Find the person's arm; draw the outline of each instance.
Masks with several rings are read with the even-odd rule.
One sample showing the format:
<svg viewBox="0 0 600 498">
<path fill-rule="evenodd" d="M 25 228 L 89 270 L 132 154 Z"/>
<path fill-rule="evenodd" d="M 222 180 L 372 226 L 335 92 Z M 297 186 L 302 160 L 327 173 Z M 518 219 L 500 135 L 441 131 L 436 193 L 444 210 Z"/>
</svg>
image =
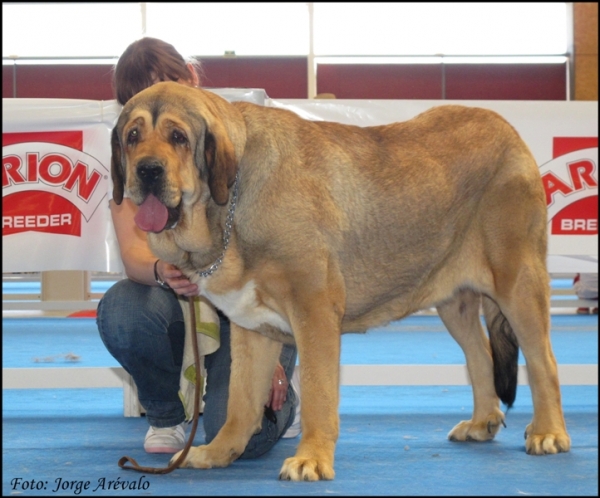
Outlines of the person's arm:
<svg viewBox="0 0 600 498">
<path fill-rule="evenodd" d="M 158 258 L 152 253 L 148 245 L 146 233 L 138 228 L 134 220 L 137 208 L 129 198 L 124 198 L 122 203 L 118 206 L 113 200 L 109 201 L 110 211 L 124 266 L 127 277 L 139 283 L 152 286 L 157 286 L 154 274 L 154 264 Z M 160 260 L 157 265 L 157 272 L 160 278 L 164 281 L 178 294 L 186 296 L 192 296 L 197 295 L 198 287 L 183 276 L 182 272 L 174 266 Z"/>
<path fill-rule="evenodd" d="M 275 411 L 281 410 L 287 398 L 287 392 L 289 383 L 286 377 L 285 371 L 282 365 L 278 362 L 272 379 L 272 383 L 268 401 L 266 406 L 270 406 Z M 280 379 L 283 383 L 279 384 Z"/>
</svg>

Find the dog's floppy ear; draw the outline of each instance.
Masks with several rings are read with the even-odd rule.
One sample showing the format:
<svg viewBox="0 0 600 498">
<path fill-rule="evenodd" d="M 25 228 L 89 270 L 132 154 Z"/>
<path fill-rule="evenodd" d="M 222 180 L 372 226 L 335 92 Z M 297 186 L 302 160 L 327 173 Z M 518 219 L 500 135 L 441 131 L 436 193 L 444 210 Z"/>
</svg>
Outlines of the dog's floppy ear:
<svg viewBox="0 0 600 498">
<path fill-rule="evenodd" d="M 212 92 L 197 88 L 191 90 L 186 87 L 180 86 L 185 93 L 190 92 L 192 97 L 190 101 L 196 112 L 192 113 L 198 126 L 196 134 L 195 161 L 202 177 L 206 176 L 205 180 L 209 187 L 212 199 L 219 205 L 226 205 L 229 195 L 228 189 L 234 184 L 239 164 L 243 156 L 246 142 L 246 127 L 244 119 L 240 111 L 228 101 Z"/>
<path fill-rule="evenodd" d="M 111 175 L 113 183 L 113 199 L 118 206 L 122 203 L 124 192 L 124 174 L 122 162 L 122 152 L 117 129 L 119 127 L 115 126 L 112 131 L 111 138 Z"/>
<path fill-rule="evenodd" d="M 213 121 L 210 125 L 207 123 L 203 145 L 204 159 L 207 169 L 208 176 L 207 181 L 213 200 L 219 205 L 223 205 L 227 203 L 229 197 L 228 190 L 234 182 L 237 170 L 237 160 L 234 147 L 222 123 L 218 120 L 211 120 Z M 196 158 L 197 166 L 202 158 L 197 156 L 200 152 L 200 148 L 198 143 Z"/>
</svg>

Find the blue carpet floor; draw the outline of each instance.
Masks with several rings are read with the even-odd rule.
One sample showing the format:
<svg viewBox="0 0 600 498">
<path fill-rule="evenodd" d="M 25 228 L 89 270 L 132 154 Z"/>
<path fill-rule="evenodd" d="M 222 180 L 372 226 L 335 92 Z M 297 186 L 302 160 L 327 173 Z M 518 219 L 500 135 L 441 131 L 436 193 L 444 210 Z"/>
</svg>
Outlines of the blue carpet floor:
<svg viewBox="0 0 600 498">
<path fill-rule="evenodd" d="M 594 386 L 562 386 L 563 406 L 572 444 L 571 453 L 536 458 L 525 454 L 523 432 L 533 413 L 529 386 L 519 386 L 517 400 L 496 440 L 489 443 L 450 443 L 445 436 L 458 421 L 469 418 L 473 406 L 470 386 L 342 386 L 340 409 L 341 430 L 336 452 L 336 479 L 330 482 L 306 483 L 281 482 L 276 479 L 283 460 L 293 455 L 299 439 L 282 440 L 267 454 L 256 460 L 234 462 L 229 468 L 204 471 L 180 469 L 166 476 L 143 475 L 119 469 L 116 461 L 125 454 L 136 459 L 141 465 L 166 466 L 168 456 L 146 454 L 141 445 L 148 426 L 145 418 L 123 418 L 122 389 L 85 389 L 3 390 L 3 495 L 103 495 L 378 495 L 565 495 L 598 496 L 598 387 Z M 71 351 L 81 359 L 71 366 L 117 366 L 99 339 L 94 320 L 82 318 L 3 319 L 3 367 L 68 367 L 60 355 Z M 464 364 L 462 353 L 436 316 L 415 316 L 363 335 L 345 335 L 342 342 L 342 364 Z M 598 364 L 598 317 L 586 316 L 553 316 L 552 321 L 552 342 L 559 363 Z M 35 359 L 53 357 L 53 363 L 35 363 Z M 124 484 L 141 489 L 110 489 Z M 203 443 L 201 424 L 195 444 Z"/>
<path fill-rule="evenodd" d="M 3 323 L 3 367 L 47 368 L 52 366 L 71 367 L 120 366 L 104 346 L 99 336 L 95 320 L 90 318 L 4 318 Z M 387 326 L 371 330 L 364 334 L 345 334 L 342 339 L 341 364 L 465 364 L 463 352 L 446 330 L 438 316 L 412 316 L 398 322 L 393 322 Z M 562 364 L 598 364 L 598 316 L 558 315 L 552 317 L 551 339 L 557 361 Z M 71 363 L 60 356 L 70 352 L 79 357 L 79 362 Z M 519 364 L 525 364 L 521 354 Z"/>
</svg>

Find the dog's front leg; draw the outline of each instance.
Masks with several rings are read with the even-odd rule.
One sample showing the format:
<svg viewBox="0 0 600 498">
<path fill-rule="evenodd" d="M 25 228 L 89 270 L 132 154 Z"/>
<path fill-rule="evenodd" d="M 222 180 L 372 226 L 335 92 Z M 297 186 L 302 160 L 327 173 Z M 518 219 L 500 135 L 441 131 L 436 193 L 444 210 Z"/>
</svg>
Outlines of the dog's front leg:
<svg viewBox="0 0 600 498">
<path fill-rule="evenodd" d="M 260 429 L 265 405 L 268 400 L 269 389 L 274 370 L 280 355 L 282 344 L 258 333 L 241 328 L 231 322 L 231 355 L 232 359 L 226 422 L 212 441 L 207 445 L 192 447 L 181 467 L 203 468 L 222 467 L 227 466 L 241 455 L 252 435 Z M 178 457 L 178 452 L 172 460 Z"/>
<path fill-rule="evenodd" d="M 340 329 L 338 318 L 332 313 L 327 314 L 325 309 L 317 309 L 314 315 L 298 324 L 300 328 L 294 330 L 300 361 L 300 385 L 302 396 L 302 409 L 301 413 L 302 437 L 295 456 L 285 459 L 278 478 L 286 480 L 301 481 L 332 480 L 335 474 L 333 466 L 335 447 L 339 433 L 339 417 L 338 413 L 339 393 Z"/>
</svg>

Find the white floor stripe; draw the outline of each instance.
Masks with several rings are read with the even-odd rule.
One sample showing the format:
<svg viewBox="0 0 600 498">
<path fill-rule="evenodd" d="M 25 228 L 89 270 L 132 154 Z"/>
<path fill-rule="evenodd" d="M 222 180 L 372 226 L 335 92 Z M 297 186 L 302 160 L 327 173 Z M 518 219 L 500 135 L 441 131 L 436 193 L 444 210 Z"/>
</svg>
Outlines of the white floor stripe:
<svg viewBox="0 0 600 498">
<path fill-rule="evenodd" d="M 467 370 L 466 365 L 341 365 L 341 385 L 348 385 L 447 385 L 469 385 L 470 381 Z M 558 365 L 559 379 L 561 385 L 598 385 L 598 365 L 592 364 L 583 365 L 577 364 Z M 526 367 L 521 365 L 518 372 L 519 385 L 528 385 L 528 379 Z"/>
<path fill-rule="evenodd" d="M 341 365 L 341 385 L 388 385 L 416 386 L 437 385 L 470 385 L 466 365 Z M 121 367 L 89 367 L 63 368 L 3 368 L 2 389 L 84 388 L 123 387 L 124 382 L 128 382 L 128 375 Z M 598 364 L 566 364 L 559 366 L 559 378 L 561 385 L 598 385 Z M 519 385 L 528 385 L 526 366 L 519 366 Z"/>
</svg>

